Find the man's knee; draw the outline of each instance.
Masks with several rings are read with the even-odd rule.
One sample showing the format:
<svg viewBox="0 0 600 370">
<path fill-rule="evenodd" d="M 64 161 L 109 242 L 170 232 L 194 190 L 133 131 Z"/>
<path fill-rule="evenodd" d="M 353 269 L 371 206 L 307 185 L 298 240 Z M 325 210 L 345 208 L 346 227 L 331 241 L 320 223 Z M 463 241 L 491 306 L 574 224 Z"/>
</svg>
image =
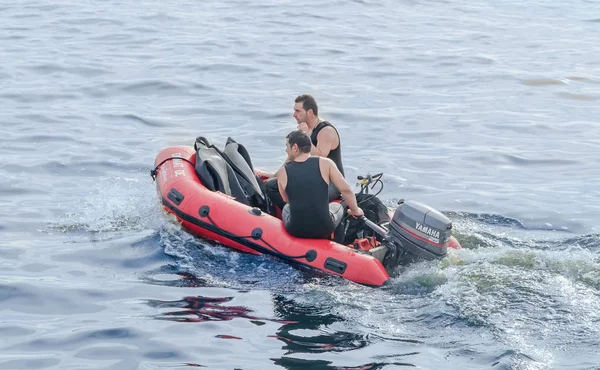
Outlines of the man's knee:
<svg viewBox="0 0 600 370">
<path fill-rule="evenodd" d="M 289 205 L 287 204 L 283 207 L 282 212 L 282 220 L 285 228 L 286 227 L 287 229 L 287 224 L 288 226 L 290 220 L 290 216 Z"/>
<path fill-rule="evenodd" d="M 334 202 L 330 203 L 329 204 L 329 210 L 334 226 L 334 228 L 338 226 L 342 219 L 344 210 L 343 211 L 343 207 L 340 203 Z"/>
</svg>

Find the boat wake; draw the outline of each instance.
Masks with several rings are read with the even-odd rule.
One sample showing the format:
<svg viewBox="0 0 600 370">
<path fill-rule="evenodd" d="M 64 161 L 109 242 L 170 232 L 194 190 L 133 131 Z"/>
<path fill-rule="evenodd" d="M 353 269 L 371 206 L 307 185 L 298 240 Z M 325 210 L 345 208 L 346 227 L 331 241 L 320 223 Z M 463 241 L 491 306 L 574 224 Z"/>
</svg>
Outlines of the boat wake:
<svg viewBox="0 0 600 370">
<path fill-rule="evenodd" d="M 462 356 L 461 336 L 471 337 L 476 334 L 482 344 L 470 346 L 476 358 L 488 358 L 489 347 L 506 349 L 484 365 L 496 363 L 515 368 L 547 368 L 553 361 L 553 354 L 566 343 L 580 343 L 583 348 L 594 348 L 600 344 L 600 268 L 600 234 L 578 235 L 560 228 L 531 227 L 518 220 L 500 215 L 446 212 L 454 224 L 453 232 L 462 245 L 461 250 L 450 250 L 445 259 L 410 264 L 395 271 L 390 282 L 382 288 L 369 288 L 337 277 L 297 268 L 272 257 L 239 253 L 221 245 L 194 237 L 188 233 L 169 215 L 161 211 L 156 195 L 138 181 L 117 178 L 106 180 L 84 200 L 82 210 L 66 216 L 63 223 L 48 226 L 48 233 L 57 231 L 76 238 L 130 240 L 132 235 L 145 235 L 141 240 L 124 243 L 134 248 L 146 248 L 153 253 L 137 255 L 140 261 L 129 260 L 126 265 L 142 269 L 138 274 L 145 283 L 179 287 L 214 287 L 244 290 L 265 290 L 292 306 L 304 307 L 324 321 L 330 314 L 338 317 L 336 334 L 321 333 L 319 338 L 301 338 L 283 330 L 277 334 L 286 346 L 311 353 L 327 348 L 343 351 L 362 347 L 361 341 L 370 335 L 414 342 L 424 348 L 445 348 L 456 356 Z M 227 319 L 240 315 L 252 321 L 253 314 L 196 297 L 170 302 L 148 302 L 171 309 L 156 319 L 196 322 Z M 219 306 L 214 314 L 206 304 Z M 160 251 L 165 258 L 158 258 L 153 251 Z M 290 319 L 294 315 L 282 314 L 281 318 Z M 288 305 L 275 305 L 284 310 Z"/>
</svg>

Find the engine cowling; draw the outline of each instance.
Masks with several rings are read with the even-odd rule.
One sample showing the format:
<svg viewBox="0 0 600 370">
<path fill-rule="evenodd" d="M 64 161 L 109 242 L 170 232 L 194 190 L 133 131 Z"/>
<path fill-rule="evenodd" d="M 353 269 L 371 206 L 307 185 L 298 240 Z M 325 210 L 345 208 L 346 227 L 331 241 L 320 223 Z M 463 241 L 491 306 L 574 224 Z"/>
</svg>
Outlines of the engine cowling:
<svg viewBox="0 0 600 370">
<path fill-rule="evenodd" d="M 452 222 L 443 214 L 429 206 L 415 201 L 407 201 L 400 204 L 396 210 L 388 227 L 388 232 L 386 236 L 386 241 L 394 243 L 398 249 L 397 257 L 400 263 L 407 263 L 422 260 L 432 260 L 446 257 L 448 245 L 452 232 Z"/>
</svg>

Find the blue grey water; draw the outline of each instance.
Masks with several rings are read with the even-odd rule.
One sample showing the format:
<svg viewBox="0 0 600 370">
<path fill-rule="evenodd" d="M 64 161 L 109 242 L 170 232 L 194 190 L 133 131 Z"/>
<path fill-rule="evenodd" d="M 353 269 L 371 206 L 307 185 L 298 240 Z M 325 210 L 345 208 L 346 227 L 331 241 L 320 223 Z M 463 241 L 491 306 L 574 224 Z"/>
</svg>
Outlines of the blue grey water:
<svg viewBox="0 0 600 370">
<path fill-rule="evenodd" d="M 486 0 L 470 2 L 456 0 L 246 1 L 233 0 L 107 1 L 6 0 L 0 6 L 0 369 L 181 369 L 189 367 L 224 369 L 389 369 L 407 367 L 426 369 L 600 369 L 600 316 L 600 2 L 582 0 Z M 454 222 L 456 235 L 464 247 L 440 262 L 414 264 L 395 274 L 389 286 L 376 289 L 300 270 L 269 257 L 245 255 L 192 237 L 161 210 L 149 171 L 159 150 L 169 145 L 192 144 L 197 135 L 222 144 L 229 135 L 247 147 L 256 166 L 274 170 L 285 157 L 283 137 L 296 126 L 291 114 L 294 97 L 309 92 L 320 102 L 321 115 L 340 129 L 347 177 L 384 171 L 385 187 L 380 197 L 391 207 L 400 198 L 422 201 L 444 211 Z"/>
</svg>

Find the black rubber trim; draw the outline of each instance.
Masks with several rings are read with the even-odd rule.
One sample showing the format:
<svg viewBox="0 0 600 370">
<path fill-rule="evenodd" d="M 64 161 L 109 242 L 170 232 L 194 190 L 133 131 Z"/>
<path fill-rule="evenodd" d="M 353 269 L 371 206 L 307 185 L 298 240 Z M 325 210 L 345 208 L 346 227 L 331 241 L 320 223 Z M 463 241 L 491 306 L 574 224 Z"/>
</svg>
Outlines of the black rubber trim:
<svg viewBox="0 0 600 370">
<path fill-rule="evenodd" d="M 169 209 L 180 218 L 214 233 L 228 238 L 260 253 L 276 256 L 292 264 L 305 269 L 317 272 L 326 273 L 326 271 L 308 264 L 299 261 L 298 259 L 290 258 L 286 255 L 277 253 L 270 249 L 264 247 L 219 228 L 210 223 L 208 223 L 184 213 L 170 203 L 168 200 L 161 196 L 163 205 Z M 346 263 L 330 257 L 326 260 L 324 267 L 341 275 L 343 275 L 347 267 Z M 315 251 L 310 250 L 306 258 L 309 262 Z M 379 286 L 368 284 L 362 284 L 366 286 L 378 287 Z M 389 282 L 389 278 L 386 282 Z"/>
<path fill-rule="evenodd" d="M 171 188 L 167 195 L 168 199 L 169 199 L 174 203 L 179 206 L 184 199 L 185 198 L 183 194 L 178 191 L 177 189 L 173 188 Z"/>
<path fill-rule="evenodd" d="M 210 214 L 210 207 L 205 205 L 204 205 L 202 206 L 201 206 L 198 213 L 199 213 L 200 217 L 205 218 Z"/>
<path fill-rule="evenodd" d="M 308 264 L 302 262 L 297 259 L 288 257 L 287 255 L 277 253 L 270 249 L 252 242 L 245 238 L 243 238 L 219 228 L 210 223 L 201 220 L 195 217 L 189 215 L 183 212 L 173 205 L 165 198 L 161 196 L 162 204 L 173 212 L 177 216 L 182 219 L 193 224 L 243 245 L 260 253 L 276 256 L 292 264 L 305 269 L 313 271 L 326 272 L 326 271 Z M 329 270 L 337 273 L 343 275 L 347 267 L 347 263 L 328 257 L 325 262 L 324 267 Z M 316 251 L 309 250 L 306 258 L 310 263 L 313 256 L 316 258 Z M 160 186 L 157 186 L 159 194 L 162 194 Z M 378 287 L 378 286 L 367 284 L 362 284 L 367 286 Z"/>
<path fill-rule="evenodd" d="M 342 274 L 344 273 L 347 267 L 347 264 L 334 258 L 330 257 L 328 257 L 324 263 L 324 267 L 329 270 L 337 273 Z"/>
<path fill-rule="evenodd" d="M 254 230 L 253 228 L 251 235 L 252 239 L 257 240 L 261 239 L 263 234 L 263 232 L 261 228 L 255 228 Z"/>
<path fill-rule="evenodd" d="M 261 216 L 263 215 L 261 210 L 259 209 L 261 208 L 253 207 L 248 210 L 249 213 L 256 216 Z"/>
<path fill-rule="evenodd" d="M 229 239 L 245 246 L 258 252 L 265 254 L 273 255 L 288 261 L 306 266 L 315 269 L 319 270 L 313 266 L 300 262 L 298 259 L 290 258 L 286 255 L 277 253 L 270 249 L 254 243 L 247 239 L 236 235 L 217 227 L 211 223 L 205 222 L 200 219 L 189 215 L 181 211 L 165 198 L 161 196 L 163 205 L 168 208 L 178 217 L 197 226 L 201 227 L 209 231 Z"/>
</svg>

